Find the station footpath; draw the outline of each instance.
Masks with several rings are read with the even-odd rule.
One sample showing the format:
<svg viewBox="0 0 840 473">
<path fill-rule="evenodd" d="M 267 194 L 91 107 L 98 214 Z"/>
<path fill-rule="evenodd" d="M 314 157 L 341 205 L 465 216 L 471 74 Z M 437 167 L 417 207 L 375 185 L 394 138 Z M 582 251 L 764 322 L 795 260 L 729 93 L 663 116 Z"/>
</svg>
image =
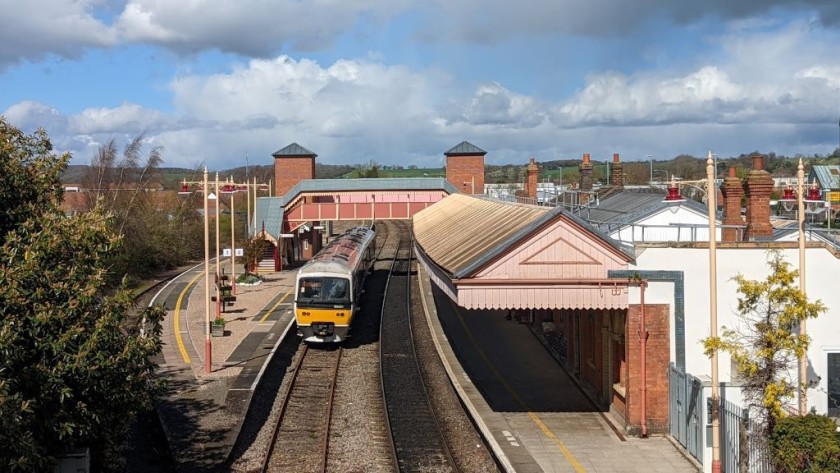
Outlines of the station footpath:
<svg viewBox="0 0 840 473">
<path fill-rule="evenodd" d="M 167 314 L 163 326 L 163 349 L 158 361 L 159 375 L 167 381 L 167 391 L 157 404 L 158 415 L 169 442 L 170 453 L 176 462 L 178 471 L 187 472 L 217 471 L 225 462 L 238 434 L 253 392 L 270 356 L 293 324 L 291 305 L 295 271 L 286 271 L 265 275 L 263 283 L 253 286 L 236 285 L 235 302 L 221 314 L 226 320 L 225 335 L 211 338 L 212 371 L 205 373 L 206 330 L 204 264 L 191 269 L 174 279 L 157 294 L 154 304 L 163 304 Z M 215 318 L 215 305 L 209 318 Z"/>
</svg>

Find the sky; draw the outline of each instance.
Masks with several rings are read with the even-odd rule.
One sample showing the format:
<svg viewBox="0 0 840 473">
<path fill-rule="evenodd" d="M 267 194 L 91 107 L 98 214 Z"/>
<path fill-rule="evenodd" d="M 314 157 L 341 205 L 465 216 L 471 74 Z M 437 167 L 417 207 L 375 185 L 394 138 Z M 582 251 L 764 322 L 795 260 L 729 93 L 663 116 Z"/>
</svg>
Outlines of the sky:
<svg viewBox="0 0 840 473">
<path fill-rule="evenodd" d="M 71 164 L 89 164 L 99 148 L 113 139 L 120 146 L 143 134 L 148 149 L 161 147 L 165 167 L 224 169 L 273 163 L 272 153 L 294 142 L 318 154 L 317 163 L 444 166 L 446 151 L 465 140 L 485 150 L 488 165 L 578 159 L 586 152 L 600 162 L 619 152 L 623 161 L 670 159 L 681 154 L 704 156 L 710 151 L 722 158 L 756 151 L 790 155 L 831 154 L 840 142 L 840 0 L 708 0 L 701 2 L 665 0 L 205 0 L 0 0 L 0 115 L 23 131 L 47 130 L 56 151 L 72 153 Z"/>
</svg>

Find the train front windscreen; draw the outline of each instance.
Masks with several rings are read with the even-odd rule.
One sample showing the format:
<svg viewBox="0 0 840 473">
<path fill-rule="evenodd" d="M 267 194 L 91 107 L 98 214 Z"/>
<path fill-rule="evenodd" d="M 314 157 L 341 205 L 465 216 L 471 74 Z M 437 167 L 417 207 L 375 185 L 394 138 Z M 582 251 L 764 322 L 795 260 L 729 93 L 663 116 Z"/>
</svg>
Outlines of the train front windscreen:
<svg viewBox="0 0 840 473">
<path fill-rule="evenodd" d="M 298 307 L 327 308 L 350 308 L 350 287 L 349 280 L 345 278 L 325 277 L 300 278 L 296 302 Z"/>
</svg>

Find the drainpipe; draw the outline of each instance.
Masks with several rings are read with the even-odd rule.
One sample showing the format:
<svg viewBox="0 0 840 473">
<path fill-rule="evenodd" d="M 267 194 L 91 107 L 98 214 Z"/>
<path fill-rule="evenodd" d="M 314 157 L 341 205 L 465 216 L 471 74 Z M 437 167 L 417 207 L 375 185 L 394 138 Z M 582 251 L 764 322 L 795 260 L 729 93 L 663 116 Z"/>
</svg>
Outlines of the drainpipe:
<svg viewBox="0 0 840 473">
<path fill-rule="evenodd" d="M 639 337 L 640 341 L 641 380 L 641 435 L 644 439 L 648 436 L 646 414 L 647 392 L 646 383 L 646 344 L 649 333 L 646 328 L 645 288 L 647 284 L 644 280 L 639 283 L 640 291 L 640 300 L 641 304 L 640 323 Z"/>
</svg>

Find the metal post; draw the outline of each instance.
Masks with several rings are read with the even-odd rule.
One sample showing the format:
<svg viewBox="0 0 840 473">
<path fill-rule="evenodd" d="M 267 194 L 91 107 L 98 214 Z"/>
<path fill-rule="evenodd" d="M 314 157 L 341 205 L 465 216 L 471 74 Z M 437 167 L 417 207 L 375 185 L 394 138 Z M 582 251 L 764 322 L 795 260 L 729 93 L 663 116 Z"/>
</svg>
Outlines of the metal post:
<svg viewBox="0 0 840 473">
<path fill-rule="evenodd" d="M 221 294 L 218 289 L 221 282 L 221 275 L 220 266 L 221 262 L 220 251 L 219 210 L 220 203 L 219 182 L 218 172 L 216 172 L 215 179 L 215 195 L 216 199 L 215 206 L 215 226 L 216 248 L 216 308 L 216 319 L 220 318 L 221 309 Z"/>
<path fill-rule="evenodd" d="M 232 191 L 230 195 L 231 203 L 231 274 L 231 290 L 232 295 L 236 295 L 235 260 L 235 209 L 234 198 L 236 189 L 232 176 L 231 179 Z"/>
<path fill-rule="evenodd" d="M 805 236 L 804 199 L 803 195 L 804 189 L 804 167 L 801 157 L 798 164 L 797 179 L 798 205 L 798 219 L 799 233 L 798 237 L 799 251 L 799 290 L 803 297 L 806 295 L 805 285 L 806 277 L 805 254 Z M 799 414 L 803 416 L 807 414 L 807 354 L 803 353 L 799 358 L 798 362 L 799 378 L 799 397 L 798 402 Z M 803 339 L 806 335 L 806 321 L 804 317 L 799 323 L 799 337 Z"/>
<path fill-rule="evenodd" d="M 647 157 L 648 157 L 650 161 L 649 184 L 651 187 L 653 184 L 653 162 L 652 155 L 648 154 Z"/>
<path fill-rule="evenodd" d="M 205 332 L 206 336 L 205 347 L 205 373 L 209 375 L 212 371 L 212 349 L 210 319 L 210 290 L 209 237 L 209 219 L 208 198 L 209 188 L 207 168 L 205 166 L 203 178 L 203 190 L 204 198 L 203 202 L 204 210 L 204 245 L 205 267 Z"/>
<path fill-rule="evenodd" d="M 706 172 L 709 227 L 710 296 L 710 338 L 717 338 L 718 334 L 717 326 L 716 243 L 716 194 L 713 165 L 714 166 L 712 154 L 710 151 L 707 160 Z M 718 351 L 714 349 L 711 356 L 711 386 L 712 404 L 711 408 L 712 422 L 712 473 L 721 473 L 720 440 L 720 401 L 718 371 Z"/>
<path fill-rule="evenodd" d="M 247 196 L 246 207 L 246 233 L 247 233 L 246 237 L 251 238 L 251 193 L 250 180 L 246 178 L 246 192 Z M 247 261 L 246 266 L 247 268 Z"/>
</svg>

